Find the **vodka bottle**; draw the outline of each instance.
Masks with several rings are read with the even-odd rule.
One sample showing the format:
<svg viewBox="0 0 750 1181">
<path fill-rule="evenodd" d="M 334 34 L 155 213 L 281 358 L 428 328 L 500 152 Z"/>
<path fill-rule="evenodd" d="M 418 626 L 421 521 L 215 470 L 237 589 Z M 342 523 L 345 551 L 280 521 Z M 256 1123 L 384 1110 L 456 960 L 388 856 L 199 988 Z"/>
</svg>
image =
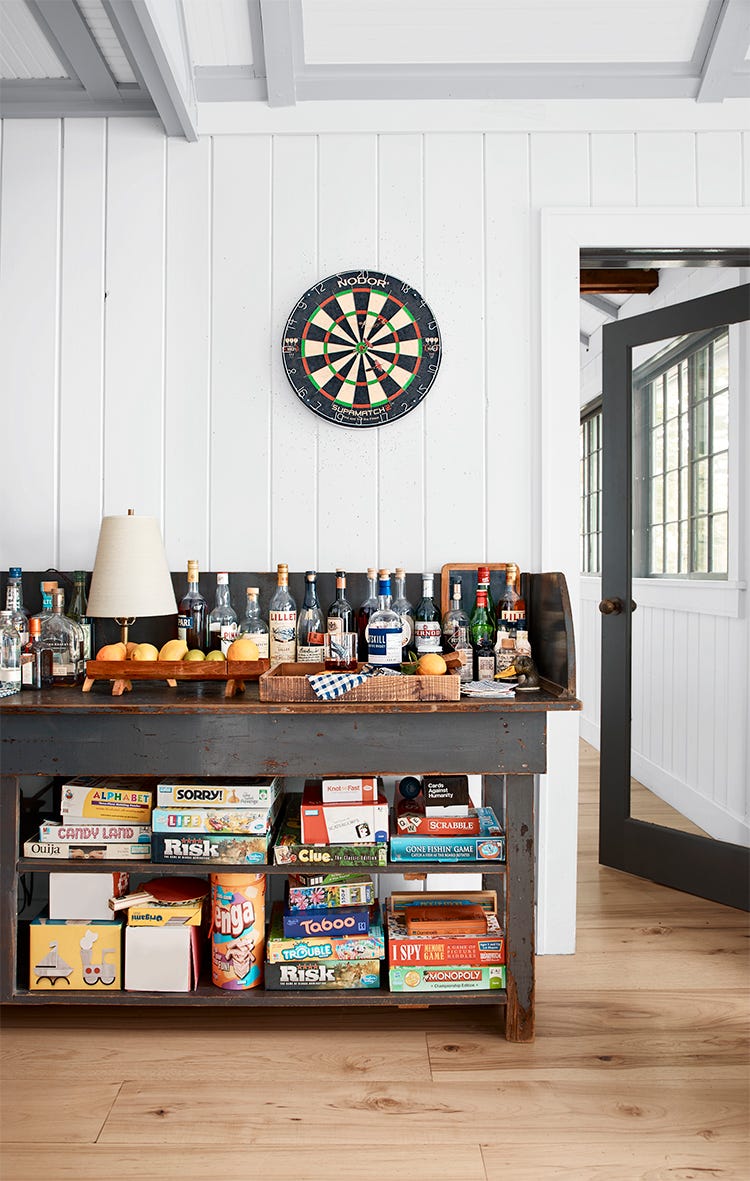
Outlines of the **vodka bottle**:
<svg viewBox="0 0 750 1181">
<path fill-rule="evenodd" d="M 442 649 L 441 636 L 441 620 L 440 613 L 433 600 L 433 574 L 422 574 L 422 598 L 416 609 L 415 616 L 415 647 L 418 656 L 430 653 L 441 653 Z"/>
<path fill-rule="evenodd" d="M 414 651 L 415 617 L 414 607 L 405 595 L 405 568 L 396 568 L 394 583 L 395 596 L 392 605 L 393 609 L 400 616 L 402 625 L 402 661 L 407 661 L 410 652 Z"/>
<path fill-rule="evenodd" d="M 74 590 L 67 614 L 69 618 L 79 625 L 83 632 L 84 642 L 84 660 L 92 659 L 94 654 L 93 620 L 87 615 L 87 603 L 85 587 L 86 571 L 74 571 Z"/>
<path fill-rule="evenodd" d="M 225 657 L 230 644 L 236 637 L 238 629 L 237 616 L 232 606 L 229 587 L 229 576 L 227 572 L 219 572 L 217 578 L 215 605 L 209 616 L 209 642 L 211 650 L 220 650 Z"/>
<path fill-rule="evenodd" d="M 22 644 L 26 643 L 29 634 L 28 623 L 29 613 L 23 606 L 22 575 L 21 568 L 12 566 L 9 570 L 6 592 L 6 602 L 5 609 L 11 612 L 14 625 L 19 633 Z"/>
<path fill-rule="evenodd" d="M 358 657 L 360 661 L 368 661 L 368 646 L 366 634 L 367 625 L 372 614 L 378 607 L 376 568 L 367 568 L 367 576 L 369 588 L 368 596 L 358 609 L 356 618 L 358 637 Z"/>
<path fill-rule="evenodd" d="M 288 589 L 288 564 L 277 564 L 277 588 L 269 603 L 270 649 L 270 660 L 273 665 L 283 662 L 294 662 L 296 655 L 296 634 L 297 614 L 296 603 Z"/>
<path fill-rule="evenodd" d="M 401 662 L 401 643 L 402 627 L 400 617 L 391 607 L 390 571 L 384 569 L 379 571 L 378 594 L 378 608 L 371 614 L 366 630 L 369 663 L 399 670 Z"/>
<path fill-rule="evenodd" d="M 187 644 L 188 650 L 200 650 L 205 653 L 208 649 L 208 605 L 199 588 L 199 564 L 197 560 L 189 560 L 187 568 L 188 588 L 178 606 L 178 638 Z"/>
<path fill-rule="evenodd" d="M 261 617 L 259 601 L 259 588 L 255 587 L 246 588 L 247 602 L 245 615 L 239 625 L 239 634 L 252 640 L 257 646 L 260 659 L 269 659 L 269 625 Z"/>
<path fill-rule="evenodd" d="M 300 612 L 297 627 L 297 661 L 302 662 L 324 662 L 326 625 L 324 615 L 317 596 L 317 571 L 307 571 L 303 606 Z"/>
<path fill-rule="evenodd" d="M 13 622 L 12 613 L 8 610 L 0 612 L 0 684 L 6 691 L 15 692 L 21 692 L 21 643 L 20 636 Z"/>
<path fill-rule="evenodd" d="M 473 650 L 471 645 L 469 616 L 461 605 L 462 585 L 460 581 L 453 581 L 452 586 L 451 608 L 444 616 L 442 626 L 443 641 L 446 651 L 454 651 L 462 654 L 464 662 L 459 669 L 460 681 L 471 681 L 473 674 Z"/>
</svg>

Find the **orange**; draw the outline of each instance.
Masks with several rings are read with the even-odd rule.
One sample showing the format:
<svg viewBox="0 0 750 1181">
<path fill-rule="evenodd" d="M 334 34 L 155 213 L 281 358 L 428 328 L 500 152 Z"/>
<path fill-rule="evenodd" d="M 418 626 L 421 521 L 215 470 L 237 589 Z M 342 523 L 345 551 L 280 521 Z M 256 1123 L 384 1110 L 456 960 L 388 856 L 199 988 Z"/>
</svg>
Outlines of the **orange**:
<svg viewBox="0 0 750 1181">
<path fill-rule="evenodd" d="M 442 656 L 436 653 L 429 653 L 421 656 L 417 664 L 417 675 L 444 675 L 447 671 L 447 666 L 445 661 Z"/>
</svg>

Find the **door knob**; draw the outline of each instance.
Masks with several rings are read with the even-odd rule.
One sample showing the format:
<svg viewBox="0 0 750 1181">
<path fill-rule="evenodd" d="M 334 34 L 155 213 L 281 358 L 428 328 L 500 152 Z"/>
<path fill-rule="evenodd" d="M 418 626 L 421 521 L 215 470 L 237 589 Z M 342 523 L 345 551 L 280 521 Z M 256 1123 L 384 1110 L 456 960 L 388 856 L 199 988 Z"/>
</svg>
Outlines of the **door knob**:
<svg viewBox="0 0 750 1181">
<path fill-rule="evenodd" d="M 618 598 L 614 598 L 612 599 L 603 599 L 599 604 L 599 609 L 602 614 L 607 615 L 616 615 L 621 613 L 623 608 L 622 600 Z"/>
</svg>

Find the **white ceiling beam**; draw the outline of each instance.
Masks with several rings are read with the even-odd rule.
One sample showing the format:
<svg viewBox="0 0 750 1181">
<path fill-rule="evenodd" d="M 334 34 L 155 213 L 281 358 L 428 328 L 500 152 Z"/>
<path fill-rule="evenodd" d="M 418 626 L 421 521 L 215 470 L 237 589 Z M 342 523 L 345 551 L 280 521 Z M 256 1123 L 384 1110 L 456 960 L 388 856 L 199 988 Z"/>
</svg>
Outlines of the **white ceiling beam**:
<svg viewBox="0 0 750 1181">
<path fill-rule="evenodd" d="M 612 320 L 617 320 L 620 312 L 620 305 L 598 294 L 586 293 L 581 293 L 581 300 L 585 302 Z"/>
<path fill-rule="evenodd" d="M 190 141 L 197 141 L 197 108 L 193 70 L 188 49 L 181 0 L 103 0 L 104 6 L 137 76 L 151 97 L 167 134 L 171 136 L 181 136 Z"/>
<path fill-rule="evenodd" d="M 268 94 L 269 107 L 295 106 L 297 97 L 296 72 L 295 68 L 297 20 L 293 19 L 291 0 L 260 0 L 263 52 Z M 299 17 L 298 6 L 295 6 L 295 17 Z"/>
<path fill-rule="evenodd" d="M 737 74 L 745 74 L 745 84 L 749 81 L 745 61 L 750 41 L 750 0 L 724 0 L 700 72 L 700 80 L 696 97 L 698 102 L 718 102 L 737 93 Z"/>
<path fill-rule="evenodd" d="M 47 38 L 68 66 L 73 76 L 77 78 L 92 101 L 106 103 L 120 103 L 120 93 L 116 82 L 83 16 L 72 0 L 27 0 L 29 9 Z"/>
<path fill-rule="evenodd" d="M 579 331 L 579 341 L 581 345 L 588 349 L 590 344 L 590 336 L 583 332 L 584 331 Z"/>
</svg>

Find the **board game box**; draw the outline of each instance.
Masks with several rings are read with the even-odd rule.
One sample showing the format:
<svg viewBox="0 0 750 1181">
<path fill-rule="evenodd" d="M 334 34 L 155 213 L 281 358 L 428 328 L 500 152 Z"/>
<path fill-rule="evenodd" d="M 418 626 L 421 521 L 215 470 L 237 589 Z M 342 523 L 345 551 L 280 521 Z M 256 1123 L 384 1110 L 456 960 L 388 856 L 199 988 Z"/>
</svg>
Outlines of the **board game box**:
<svg viewBox="0 0 750 1181">
<path fill-rule="evenodd" d="M 149 824 L 153 803 L 153 794 L 150 780 L 144 779 L 81 776 L 68 781 L 61 788 L 61 811 L 63 818 L 70 817 L 121 823 Z"/>
<path fill-rule="evenodd" d="M 449 862 L 505 862 L 505 837 L 462 836 L 458 837 L 441 836 L 437 837 L 401 834 L 394 832 L 391 837 L 390 846 L 390 856 L 392 862 L 424 862 L 428 861 Z"/>
<path fill-rule="evenodd" d="M 269 963 L 316 960 L 352 961 L 380 959 L 385 957 L 385 940 L 381 916 L 378 910 L 372 919 L 369 935 L 333 937 L 324 935 L 299 938 L 285 938 L 283 930 L 283 903 L 277 902 L 273 904 L 266 946 L 266 958 Z"/>
<path fill-rule="evenodd" d="M 56 860 L 97 860 L 137 860 L 151 862 L 151 847 L 149 842 L 141 842 L 134 844 L 86 844 L 78 845 L 69 843 L 47 842 L 28 840 L 23 845 L 23 857 Z"/>
<path fill-rule="evenodd" d="M 157 806 L 165 808 L 192 806 L 207 808 L 260 808 L 270 806 L 283 791 L 283 783 L 279 777 L 253 777 L 241 778 L 217 777 L 199 779 L 167 778 L 160 781 L 157 786 Z"/>
<path fill-rule="evenodd" d="M 229 834 L 193 834 L 171 835 L 163 833 L 152 833 L 152 862 L 162 864 L 190 864 L 215 863 L 224 865 L 235 864 L 262 864 L 268 862 L 272 835 L 256 836 Z"/>
<path fill-rule="evenodd" d="M 44 821 L 40 826 L 39 841 L 66 844 L 79 844 L 92 843 L 107 844 L 111 843 L 126 844 L 142 843 L 149 844 L 151 837 L 151 829 L 149 825 L 98 823 L 79 821 L 64 823 Z"/>
<path fill-rule="evenodd" d="M 306 911 L 310 909 L 331 909 L 344 906 L 369 906 L 375 901 L 375 887 L 371 876 L 356 874 L 334 874 L 321 874 L 312 882 L 308 880 L 308 875 L 289 875 L 289 883 L 287 905 L 290 911 Z"/>
<path fill-rule="evenodd" d="M 389 987 L 392 992 L 428 992 L 469 991 L 503 989 L 506 985 L 506 970 L 504 966 L 475 966 L 462 965 L 434 967 L 430 966 L 389 967 Z"/>
<path fill-rule="evenodd" d="M 301 840 L 300 809 L 301 796 L 291 796 L 289 800 L 273 850 L 275 865 L 295 865 L 299 869 L 323 869 L 337 865 L 355 868 L 365 868 L 371 866 L 386 867 L 388 844 L 343 844 L 329 845 L 307 844 Z"/>
<path fill-rule="evenodd" d="M 283 933 L 285 938 L 305 938 L 318 936 L 337 937 L 368 935 L 370 930 L 370 908 L 366 906 L 360 907 L 342 907 L 323 909 L 290 910 L 285 908 L 283 915 Z"/>
<path fill-rule="evenodd" d="M 388 960 L 391 967 L 404 965 L 441 966 L 461 964 L 471 966 L 500 965 L 505 963 L 505 940 L 496 915 L 490 913 L 486 914 L 488 931 L 486 935 L 409 936 L 404 916 L 388 911 L 386 918 L 388 941 Z"/>
<path fill-rule="evenodd" d="M 157 807 L 152 814 L 152 825 L 153 831 L 179 835 L 186 833 L 226 833 L 256 835 L 265 835 L 272 826 L 278 814 L 281 797 L 277 796 L 270 805 L 254 808 Z"/>
<path fill-rule="evenodd" d="M 380 960 L 355 960 L 345 961 L 320 959 L 307 962 L 265 963 L 264 986 L 266 990 L 340 990 L 374 988 L 380 987 Z"/>
</svg>

